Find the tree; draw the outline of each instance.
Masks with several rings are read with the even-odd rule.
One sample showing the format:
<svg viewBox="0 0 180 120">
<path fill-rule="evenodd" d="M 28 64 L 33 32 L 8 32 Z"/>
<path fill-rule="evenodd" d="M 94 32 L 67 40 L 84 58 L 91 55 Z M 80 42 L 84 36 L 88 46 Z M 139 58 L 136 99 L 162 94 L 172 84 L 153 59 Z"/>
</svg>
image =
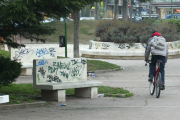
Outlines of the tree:
<svg viewBox="0 0 180 120">
<path fill-rule="evenodd" d="M 49 27 L 45 27 L 41 22 L 44 18 L 45 13 L 48 17 L 54 17 L 59 19 L 61 17 L 66 17 L 69 13 L 73 13 L 74 11 L 75 16 L 74 25 L 75 23 L 74 34 L 74 53 L 78 53 L 73 56 L 78 57 L 79 57 L 79 39 L 78 35 L 79 29 L 79 10 L 89 4 L 100 0 L 7 0 L 9 1 L 0 0 L 0 37 L 2 37 L 0 41 L 0 44 L 4 44 L 4 43 L 14 48 L 16 48 L 22 46 L 24 46 L 17 43 L 13 42 L 13 35 L 20 35 L 32 41 L 34 40 L 39 41 L 45 42 L 45 39 L 38 38 L 41 34 L 42 36 L 54 34 L 55 30 Z M 0 82 L 0 84 L 8 85 L 9 84 L 15 80 L 20 74 L 17 74 L 21 72 L 20 69 L 13 68 L 12 70 L 17 70 L 17 73 L 14 72 L 9 70 L 10 72 L 6 69 L 5 70 L 5 66 L 1 66 L 1 70 L 6 73 L 3 75 L 7 75 L 13 73 L 17 75 L 14 75 L 10 78 L 7 79 L 11 81 Z M 6 63 L 9 65 L 14 64 L 12 63 L 16 61 L 11 61 L 9 58 L 9 63 Z M 1 57 L 1 61 L 8 61 L 3 57 Z M 20 68 L 20 64 L 17 63 L 17 68 Z M 10 69 L 12 68 L 7 68 Z M 0 78 L 2 77 L 1 75 Z"/>
<path fill-rule="evenodd" d="M 129 20 L 128 19 L 128 0 L 123 0 L 122 13 L 122 19 L 125 21 Z"/>
<path fill-rule="evenodd" d="M 40 21 L 44 20 L 44 13 L 46 13 L 47 17 L 54 17 L 59 19 L 61 17 L 65 17 L 70 13 L 76 13 L 75 17 L 74 24 L 77 24 L 74 29 L 76 34 L 74 34 L 74 44 L 75 42 L 74 52 L 79 52 L 79 48 L 77 44 L 79 40 L 78 33 L 76 30 L 79 30 L 79 11 L 84 7 L 92 3 L 100 1 L 101 0 L 21 0 L 23 1 L 17 0 L 10 0 L 8 1 L 0 0 L 1 7 L 0 8 L 0 14 L 1 12 L 0 19 L 0 37 L 3 37 L 6 42 L 4 43 L 16 48 L 21 45 L 17 43 L 13 42 L 12 37 L 14 35 L 18 35 L 18 34 L 32 41 L 34 40 L 39 41 L 45 42 L 45 39 L 38 38 L 41 34 L 42 36 L 54 34 L 55 30 L 55 29 L 43 26 Z M 73 55 L 76 57 L 79 57 L 78 53 L 77 55 Z M 3 44 L 1 41 L 0 43 Z"/>
<path fill-rule="evenodd" d="M 114 20 L 118 19 L 117 18 L 117 8 L 118 0 L 115 0 L 115 8 L 114 12 L 115 10 L 114 15 Z"/>
<path fill-rule="evenodd" d="M 79 11 L 84 7 L 87 5 L 92 4 L 92 3 L 100 1 L 101 0 L 72 0 L 74 1 L 69 4 L 68 5 L 67 7 L 73 11 L 74 15 L 74 57 L 77 58 L 79 57 L 79 23 L 80 13 Z"/>
<path fill-rule="evenodd" d="M 17 0 L 3 1 L 1 0 L 2 5 L 1 3 L 0 11 L 1 15 L 0 16 L 0 36 L 3 37 L 6 42 L 4 43 L 9 45 L 12 47 L 16 48 L 21 45 L 13 42 L 12 37 L 14 35 L 20 35 L 32 41 L 34 40 L 38 41 L 45 42 L 45 39 L 42 39 L 38 37 L 41 35 L 50 35 L 54 33 L 56 30 L 49 27 L 46 27 L 41 24 L 41 22 L 44 18 L 44 13 L 51 17 L 53 16 L 58 18 L 59 16 L 63 16 L 68 13 L 71 12 L 65 7 L 60 7 L 60 5 L 57 5 L 58 1 L 54 0 L 43 0 L 45 1 L 37 0 L 30 0 L 32 1 L 25 0 L 21 1 Z M 68 4 L 58 0 L 60 1 L 62 6 Z M 67 13 L 65 12 L 56 12 L 59 11 L 68 11 Z M 52 3 L 49 5 L 50 1 Z"/>
<path fill-rule="evenodd" d="M 99 20 L 100 18 L 100 2 L 95 2 L 95 20 Z"/>
</svg>

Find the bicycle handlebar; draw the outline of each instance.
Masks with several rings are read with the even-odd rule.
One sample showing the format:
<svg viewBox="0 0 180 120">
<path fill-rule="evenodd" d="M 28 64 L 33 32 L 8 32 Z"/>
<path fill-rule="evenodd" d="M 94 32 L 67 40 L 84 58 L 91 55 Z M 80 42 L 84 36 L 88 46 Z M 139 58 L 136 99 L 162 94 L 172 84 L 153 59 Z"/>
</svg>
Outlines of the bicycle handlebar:
<svg viewBox="0 0 180 120">
<path fill-rule="evenodd" d="M 145 64 L 146 67 L 148 62 L 149 64 L 151 61 L 152 60 L 147 60 Z M 160 60 L 157 60 L 157 63 L 164 63 Z"/>
<path fill-rule="evenodd" d="M 146 67 L 148 62 L 149 64 L 151 60 L 147 60 L 145 64 Z"/>
</svg>

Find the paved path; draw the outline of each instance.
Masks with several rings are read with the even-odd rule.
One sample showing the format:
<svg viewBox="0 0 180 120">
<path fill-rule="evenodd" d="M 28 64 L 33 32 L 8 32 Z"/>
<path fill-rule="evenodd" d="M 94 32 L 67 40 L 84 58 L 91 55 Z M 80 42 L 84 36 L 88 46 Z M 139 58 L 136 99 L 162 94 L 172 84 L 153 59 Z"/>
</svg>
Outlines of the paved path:
<svg viewBox="0 0 180 120">
<path fill-rule="evenodd" d="M 144 67 L 144 61 L 140 60 L 104 60 L 121 66 L 125 68 L 124 70 L 112 72 L 104 73 L 98 73 L 96 77 L 92 78 L 88 78 L 88 80 L 96 80 L 103 81 L 104 85 L 108 86 L 117 87 L 122 87 L 128 90 L 134 94 L 134 96 L 129 98 L 115 98 L 107 97 L 94 99 L 82 98 L 67 98 L 66 102 L 67 106 L 61 106 L 61 103 L 53 102 L 50 107 L 46 107 L 32 108 L 12 110 L 4 110 L 0 112 L 0 120 L 60 120 L 58 119 L 65 120 L 72 120 L 70 119 L 77 120 L 153 120 L 179 120 L 180 116 L 180 72 L 179 74 L 180 68 L 180 57 L 175 59 L 170 59 L 166 66 L 166 90 L 162 91 L 161 95 L 158 99 L 154 96 L 149 95 L 148 85 L 147 79 L 148 71 L 148 67 Z M 17 83 L 23 83 L 32 82 L 32 77 L 21 77 L 17 79 Z"/>
</svg>

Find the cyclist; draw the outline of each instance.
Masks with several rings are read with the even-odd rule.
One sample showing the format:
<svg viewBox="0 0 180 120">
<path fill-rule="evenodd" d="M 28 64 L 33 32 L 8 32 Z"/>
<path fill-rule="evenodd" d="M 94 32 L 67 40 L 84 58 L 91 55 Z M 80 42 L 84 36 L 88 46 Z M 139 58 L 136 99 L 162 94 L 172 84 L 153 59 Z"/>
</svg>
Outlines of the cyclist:
<svg viewBox="0 0 180 120">
<path fill-rule="evenodd" d="M 161 90 L 164 90 L 165 88 L 165 81 L 164 77 L 165 73 L 164 74 L 165 63 L 167 62 L 168 56 L 168 45 L 166 43 L 166 39 L 164 37 L 163 38 L 159 32 L 153 32 L 153 33 L 150 39 L 148 40 L 145 52 L 145 60 L 147 63 L 150 53 L 151 53 L 152 57 L 151 55 L 151 60 L 149 74 L 149 78 L 148 80 L 149 82 L 153 80 L 153 76 L 155 76 L 156 70 L 156 63 L 157 59 L 162 61 L 163 63 L 160 64 L 160 71 L 162 78 L 162 85 Z"/>
</svg>

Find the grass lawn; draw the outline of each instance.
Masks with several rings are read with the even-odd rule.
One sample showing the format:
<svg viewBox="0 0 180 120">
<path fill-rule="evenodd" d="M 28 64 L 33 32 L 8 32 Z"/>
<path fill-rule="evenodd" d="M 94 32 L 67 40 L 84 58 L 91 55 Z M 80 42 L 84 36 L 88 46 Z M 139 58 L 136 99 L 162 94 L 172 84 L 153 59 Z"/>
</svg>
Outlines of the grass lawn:
<svg viewBox="0 0 180 120">
<path fill-rule="evenodd" d="M 8 94 L 10 98 L 10 100 L 9 104 L 14 104 L 29 103 L 36 102 L 41 100 L 40 97 L 40 90 L 34 89 L 33 88 L 33 84 L 12 84 L 9 86 L 3 86 L 0 90 L 0 95 L 3 95 Z M 125 94 L 124 98 L 125 97 L 130 97 L 134 95 L 128 91 L 123 89 L 124 88 L 118 88 L 103 86 L 99 86 L 98 89 L 98 93 L 101 94 L 105 94 L 106 97 L 109 94 Z M 66 92 L 66 94 L 69 94 L 74 95 L 74 89 L 67 89 Z"/>
<path fill-rule="evenodd" d="M 84 44 L 89 44 L 89 40 L 93 40 L 95 37 L 95 31 L 96 27 L 99 22 L 99 20 L 83 20 L 79 22 L 79 43 Z M 64 37 L 65 33 L 64 22 L 56 21 L 48 23 L 43 23 L 44 26 L 49 26 L 47 27 L 55 28 L 57 30 L 53 35 L 49 36 L 45 36 L 47 42 L 54 42 L 58 43 L 59 41 L 59 36 L 63 35 Z M 70 43 L 72 44 L 74 40 L 74 21 L 67 21 L 66 25 L 67 31 L 67 43 L 70 44 Z M 43 37 L 42 35 L 41 37 Z"/>
<path fill-rule="evenodd" d="M 109 63 L 104 61 L 96 60 L 87 60 L 87 70 L 90 71 L 102 70 L 113 69 L 119 69 L 120 71 L 121 67 L 114 64 Z"/>
<path fill-rule="evenodd" d="M 5 57 L 9 57 L 10 59 L 11 53 L 8 51 L 6 51 L 0 50 L 0 55 L 1 55 Z"/>
</svg>

